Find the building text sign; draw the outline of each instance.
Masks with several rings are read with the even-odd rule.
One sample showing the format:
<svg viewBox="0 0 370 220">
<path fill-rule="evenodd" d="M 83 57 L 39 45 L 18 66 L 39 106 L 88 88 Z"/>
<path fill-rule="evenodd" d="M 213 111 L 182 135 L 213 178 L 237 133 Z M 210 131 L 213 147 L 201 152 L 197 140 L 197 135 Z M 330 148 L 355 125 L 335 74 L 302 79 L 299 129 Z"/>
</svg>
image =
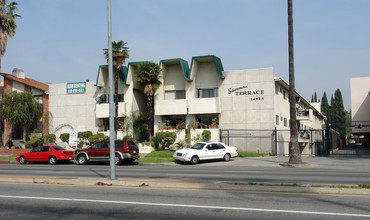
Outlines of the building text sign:
<svg viewBox="0 0 370 220">
<path fill-rule="evenodd" d="M 250 97 L 251 101 L 265 100 L 264 99 L 264 90 L 260 89 L 254 90 L 249 90 L 247 85 L 243 85 L 245 86 L 242 86 L 234 88 L 229 88 L 228 90 L 228 94 L 233 94 L 233 93 L 237 96 L 252 96 Z"/>
<path fill-rule="evenodd" d="M 78 82 L 74 83 L 67 83 L 67 94 L 84 94 L 86 91 L 86 82 Z"/>
</svg>

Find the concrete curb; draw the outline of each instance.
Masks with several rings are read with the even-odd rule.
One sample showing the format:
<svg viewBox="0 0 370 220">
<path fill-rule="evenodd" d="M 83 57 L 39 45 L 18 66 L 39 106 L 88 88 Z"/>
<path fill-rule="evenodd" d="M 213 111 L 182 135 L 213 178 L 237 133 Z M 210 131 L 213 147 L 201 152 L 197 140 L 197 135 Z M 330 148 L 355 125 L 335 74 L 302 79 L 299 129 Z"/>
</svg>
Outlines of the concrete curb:
<svg viewBox="0 0 370 220">
<path fill-rule="evenodd" d="M 111 180 L 103 178 L 73 178 L 53 177 L 31 176 L 1 176 L 0 181 L 2 183 L 11 183 L 40 184 L 62 185 L 85 186 L 93 186 L 134 187 L 138 187 L 156 189 L 182 189 L 187 190 L 191 189 L 196 190 L 213 190 L 240 191 L 255 193 L 271 193 L 304 194 L 348 195 L 359 195 L 367 197 L 370 197 L 370 189 L 346 188 L 330 188 L 330 186 L 313 187 L 309 186 L 295 186 L 257 185 L 250 185 L 241 183 L 219 182 L 214 182 L 183 180 L 143 179 L 123 179 Z"/>
</svg>

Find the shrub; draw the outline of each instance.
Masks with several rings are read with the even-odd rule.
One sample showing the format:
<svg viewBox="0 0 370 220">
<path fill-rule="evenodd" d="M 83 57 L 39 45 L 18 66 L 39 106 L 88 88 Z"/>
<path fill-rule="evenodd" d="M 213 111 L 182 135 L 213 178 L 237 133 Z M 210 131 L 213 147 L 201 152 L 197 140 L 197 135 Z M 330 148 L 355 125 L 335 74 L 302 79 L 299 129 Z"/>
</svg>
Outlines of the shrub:
<svg viewBox="0 0 370 220">
<path fill-rule="evenodd" d="M 44 136 L 36 136 L 38 137 L 34 137 L 30 139 L 30 140 L 25 143 L 27 147 L 35 148 L 36 147 L 40 146 L 44 144 Z"/>
<path fill-rule="evenodd" d="M 157 132 L 156 135 L 157 140 L 162 147 L 163 149 L 167 148 L 175 142 L 176 138 L 176 133 L 174 132 Z"/>
<path fill-rule="evenodd" d="M 35 128 L 33 131 L 33 133 L 42 133 L 42 129 L 38 128 Z"/>
<path fill-rule="evenodd" d="M 68 133 L 64 133 L 60 134 L 60 137 L 59 137 L 61 141 L 62 141 L 68 144 L 69 142 L 69 138 L 70 134 Z"/>
<path fill-rule="evenodd" d="M 13 142 L 14 141 L 10 141 L 7 143 L 8 147 L 9 148 L 10 148 L 14 145 Z"/>
<path fill-rule="evenodd" d="M 133 141 L 133 142 L 137 143 L 137 140 L 133 137 L 129 135 L 125 135 L 127 136 L 123 137 L 123 140 Z"/>
<path fill-rule="evenodd" d="M 158 137 L 157 136 L 153 136 L 152 139 L 152 141 L 153 145 L 152 143 L 153 148 L 157 151 L 159 148 L 160 141 Z"/>
<path fill-rule="evenodd" d="M 46 135 L 46 142 L 49 143 L 55 143 L 56 139 L 56 135 L 54 134 L 50 134 Z"/>
<path fill-rule="evenodd" d="M 195 142 L 199 142 L 203 139 L 202 138 L 200 134 L 195 135 L 197 136 L 193 136 L 192 140 Z"/>
<path fill-rule="evenodd" d="M 95 144 L 95 143 L 100 141 L 109 140 L 109 136 L 105 136 L 103 133 L 100 133 L 93 135 L 88 138 L 89 145 L 91 145 Z"/>
<path fill-rule="evenodd" d="M 211 138 L 211 132 L 208 130 L 204 130 L 202 133 L 202 140 L 205 141 L 209 141 Z"/>
<path fill-rule="evenodd" d="M 86 140 L 90 137 L 92 136 L 92 132 L 90 131 L 85 131 L 83 132 L 78 132 L 78 138 L 85 140 Z"/>
</svg>

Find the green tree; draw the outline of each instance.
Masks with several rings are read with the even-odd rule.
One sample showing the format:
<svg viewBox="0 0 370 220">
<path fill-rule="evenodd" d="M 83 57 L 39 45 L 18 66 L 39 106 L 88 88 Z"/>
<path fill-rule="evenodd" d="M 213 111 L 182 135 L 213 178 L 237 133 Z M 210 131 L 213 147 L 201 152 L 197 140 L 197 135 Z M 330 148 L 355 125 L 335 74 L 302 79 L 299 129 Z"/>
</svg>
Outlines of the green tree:
<svg viewBox="0 0 370 220">
<path fill-rule="evenodd" d="M 140 82 L 147 101 L 147 112 L 148 126 L 149 135 L 151 136 L 153 135 L 154 119 L 154 94 L 161 84 L 160 77 L 160 65 L 152 62 L 146 62 L 148 63 L 144 63 L 140 64 L 137 70 L 136 75 L 136 81 Z"/>
<path fill-rule="evenodd" d="M 289 163 L 295 164 L 302 163 L 301 155 L 300 150 L 298 143 L 297 118 L 296 120 L 296 96 L 295 87 L 294 64 L 294 52 L 293 43 L 294 45 L 293 36 L 293 9 L 292 0 L 288 0 L 288 36 L 289 58 L 289 86 L 290 120 L 290 131 L 289 154 Z"/>
<path fill-rule="evenodd" d="M 29 133 L 29 127 L 39 122 L 41 118 L 42 114 L 42 107 L 32 95 L 31 93 L 24 93 L 12 92 L 7 94 L 4 94 L 3 98 L 0 102 L 0 117 L 2 121 L 4 120 L 10 122 L 11 124 L 21 126 L 24 130 L 24 134 Z"/>
<path fill-rule="evenodd" d="M 0 0 L 0 73 L 1 71 L 1 59 L 4 55 L 7 47 L 7 40 L 9 36 L 10 38 L 14 37 L 16 28 L 17 28 L 16 19 L 18 17 L 20 18 L 21 16 L 15 13 L 18 10 L 16 2 L 12 2 L 8 4 L 7 5 L 7 0 Z"/>
<path fill-rule="evenodd" d="M 321 103 L 321 112 L 327 117 L 327 121 L 329 118 L 328 118 L 329 116 L 329 110 L 330 108 L 327 97 L 326 92 L 324 92 Z"/>
<path fill-rule="evenodd" d="M 115 109 L 115 135 L 117 138 L 117 132 L 119 127 L 118 110 L 118 98 L 119 72 L 125 62 L 126 58 L 129 58 L 129 48 L 125 46 L 128 42 L 121 41 L 117 42 L 113 41 L 112 44 L 112 55 L 113 71 L 115 86 L 114 85 L 115 91 L 114 97 Z M 108 63 L 109 61 L 109 49 L 103 49 L 105 57 L 107 60 Z"/>
<path fill-rule="evenodd" d="M 337 89 L 334 94 L 334 103 L 331 107 L 333 110 L 332 120 L 334 124 L 334 129 L 336 130 L 343 135 L 345 135 L 346 131 L 345 127 L 346 119 L 346 112 L 344 108 L 342 95 L 340 89 Z"/>
</svg>

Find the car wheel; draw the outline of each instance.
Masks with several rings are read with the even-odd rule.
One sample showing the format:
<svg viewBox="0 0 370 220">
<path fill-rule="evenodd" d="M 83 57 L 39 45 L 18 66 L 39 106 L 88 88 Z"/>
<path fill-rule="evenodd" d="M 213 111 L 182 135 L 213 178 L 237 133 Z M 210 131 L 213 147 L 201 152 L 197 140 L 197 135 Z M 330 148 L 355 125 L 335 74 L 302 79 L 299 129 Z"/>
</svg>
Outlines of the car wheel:
<svg viewBox="0 0 370 220">
<path fill-rule="evenodd" d="M 55 165 L 57 162 L 57 160 L 55 156 L 50 156 L 49 158 L 49 162 L 51 165 Z"/>
<path fill-rule="evenodd" d="M 114 162 L 115 160 L 115 165 L 120 165 L 121 163 L 121 159 L 120 155 L 116 154 L 115 153 Z"/>
<path fill-rule="evenodd" d="M 79 165 L 83 165 L 87 164 L 87 160 L 86 156 L 82 154 L 83 155 L 78 156 L 77 161 Z"/>
<path fill-rule="evenodd" d="M 23 156 L 21 156 L 19 160 L 20 164 L 26 164 L 27 162 L 26 158 Z"/>
<path fill-rule="evenodd" d="M 192 157 L 190 162 L 193 164 L 197 164 L 199 161 L 199 160 L 198 156 L 194 156 Z"/>
<path fill-rule="evenodd" d="M 230 157 L 230 153 L 229 155 L 228 153 L 224 155 L 224 161 L 230 161 L 231 155 Z"/>
</svg>

